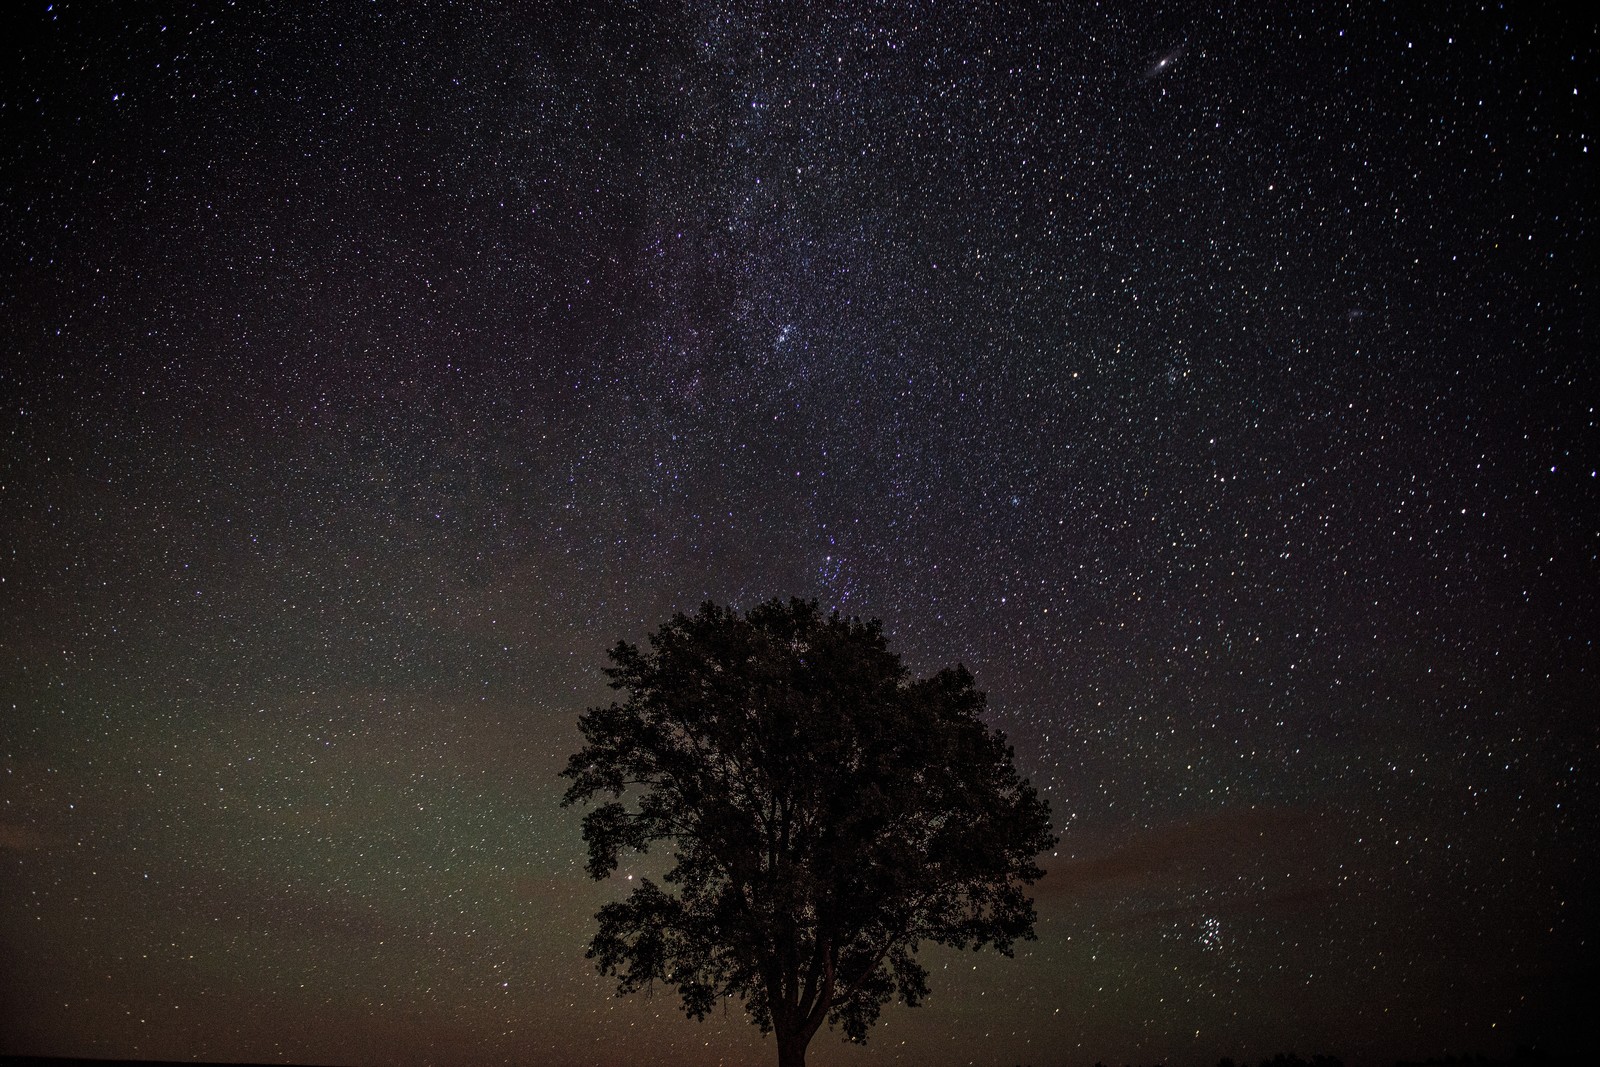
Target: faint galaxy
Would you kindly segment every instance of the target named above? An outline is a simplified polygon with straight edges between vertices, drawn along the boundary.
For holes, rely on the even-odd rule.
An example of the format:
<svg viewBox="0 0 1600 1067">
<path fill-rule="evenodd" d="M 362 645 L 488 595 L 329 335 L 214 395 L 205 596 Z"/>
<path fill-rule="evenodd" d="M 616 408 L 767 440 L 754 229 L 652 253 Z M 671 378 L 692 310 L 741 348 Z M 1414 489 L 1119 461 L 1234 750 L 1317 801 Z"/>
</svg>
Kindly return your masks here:
<svg viewBox="0 0 1600 1067">
<path fill-rule="evenodd" d="M 1144 75 L 1145 81 L 1170 71 L 1183 56 L 1186 50 L 1184 46 L 1180 45 L 1171 49 L 1150 64 L 1146 69 Z"/>
<path fill-rule="evenodd" d="M 917 672 L 965 661 L 1064 834 L 1038 892 L 1040 938 L 1010 959 L 933 951 L 928 1004 L 888 1010 L 865 1049 L 819 1034 L 814 1064 L 1198 1063 L 1326 1051 L 1350 1064 L 1594 1042 L 1599 492 L 1593 265 L 1595 21 L 1526 6 L 766 4 L 27 3 L 7 9 L 0 126 L 0 1053 L 347 1064 L 711 1065 L 771 1058 L 737 1010 L 695 1025 L 667 994 L 618 1001 L 582 955 L 595 907 L 623 890 L 586 879 L 576 814 L 557 807 L 579 711 L 604 699 L 604 649 L 708 598 L 740 605 L 795 593 L 883 623 Z"/>
</svg>

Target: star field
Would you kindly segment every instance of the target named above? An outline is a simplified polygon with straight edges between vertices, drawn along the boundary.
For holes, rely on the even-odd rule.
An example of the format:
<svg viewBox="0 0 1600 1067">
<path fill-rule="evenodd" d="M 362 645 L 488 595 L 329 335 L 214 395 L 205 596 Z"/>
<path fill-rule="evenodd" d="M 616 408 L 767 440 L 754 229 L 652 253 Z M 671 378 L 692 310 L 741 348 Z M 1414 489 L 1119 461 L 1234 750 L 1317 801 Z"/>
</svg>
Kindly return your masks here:
<svg viewBox="0 0 1600 1067">
<path fill-rule="evenodd" d="M 1600 540 L 1592 258 L 1596 23 L 1506 4 L 1414 13 L 1359 5 L 771 5 L 731 2 L 674 5 L 24 4 L 6 15 L 0 165 L 0 1054 L 361 1064 L 765 1062 L 773 1053 L 739 1013 L 686 1022 L 669 995 L 617 1000 L 582 955 L 597 907 L 623 890 L 585 877 L 576 813 L 557 807 L 581 709 L 604 700 L 604 650 L 708 599 L 741 606 L 792 593 L 883 623 L 916 672 L 966 663 L 1064 835 L 1037 890 L 1040 938 L 1011 959 L 931 951 L 929 1003 L 887 1011 L 864 1049 L 819 1034 L 811 1061 L 825 1064 L 1186 1063 L 1328 1051 L 1352 1063 L 1593 1043 L 1596 630 Z"/>
</svg>

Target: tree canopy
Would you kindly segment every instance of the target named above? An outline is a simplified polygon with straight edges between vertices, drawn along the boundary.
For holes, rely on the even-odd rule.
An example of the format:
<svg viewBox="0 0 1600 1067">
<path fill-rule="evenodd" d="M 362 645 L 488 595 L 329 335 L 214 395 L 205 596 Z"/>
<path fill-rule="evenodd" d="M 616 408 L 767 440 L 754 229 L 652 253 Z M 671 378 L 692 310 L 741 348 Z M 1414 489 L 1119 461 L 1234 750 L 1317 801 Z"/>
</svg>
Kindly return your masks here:
<svg viewBox="0 0 1600 1067">
<path fill-rule="evenodd" d="M 620 641 L 610 652 L 609 684 L 626 698 L 585 712 L 579 722 L 586 743 L 561 774 L 571 780 L 563 805 L 600 800 L 581 820 L 591 877 L 611 876 L 624 853 L 667 843 L 674 862 L 659 884 L 643 878 L 626 899 L 603 905 L 587 956 L 627 994 L 659 981 L 676 989 L 687 1015 L 702 1019 L 722 997 L 738 996 L 763 1032 L 776 1032 L 780 1067 L 799 1067 L 811 1038 L 826 1021 L 861 1043 L 886 1003 L 895 998 L 915 1007 L 928 992 L 926 971 L 915 959 L 921 941 L 1011 954 L 1016 939 L 1034 939 L 1035 911 L 1025 889 L 1043 875 L 1034 858 L 1055 843 L 1048 804 L 1015 768 L 1013 750 L 980 720 L 986 698 L 960 665 L 917 680 L 887 646 L 881 624 L 821 612 L 814 601 L 766 601 L 744 614 L 708 602 L 694 615 L 677 614 L 648 637 L 648 649 Z"/>
</svg>

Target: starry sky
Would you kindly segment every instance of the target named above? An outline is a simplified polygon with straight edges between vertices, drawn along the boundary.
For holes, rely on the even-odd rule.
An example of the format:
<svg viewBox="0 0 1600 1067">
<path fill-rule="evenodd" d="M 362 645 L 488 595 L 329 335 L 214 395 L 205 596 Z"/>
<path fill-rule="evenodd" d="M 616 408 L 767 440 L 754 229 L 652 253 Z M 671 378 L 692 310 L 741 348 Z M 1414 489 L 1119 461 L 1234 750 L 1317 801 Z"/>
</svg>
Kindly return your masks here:
<svg viewBox="0 0 1600 1067">
<path fill-rule="evenodd" d="M 26 3 L 6 6 L 0 130 L 0 1053 L 348 1064 L 702 1065 L 765 1062 L 774 1054 L 734 1008 L 701 1025 L 682 1019 L 670 994 L 617 1000 L 582 955 L 594 910 L 627 882 L 589 883 L 575 813 L 557 807 L 581 709 L 604 700 L 604 650 L 694 606 L 798 595 L 883 623 L 915 672 L 969 666 L 1064 835 L 1037 890 L 1040 938 L 1012 959 L 928 950 L 934 994 L 922 1009 L 889 1009 L 864 1050 L 819 1034 L 814 1064 L 1206 1063 L 1291 1049 L 1363 1062 L 1593 1041 L 1600 504 L 1593 267 L 1595 20 L 1527 5 L 822 3 Z"/>
</svg>

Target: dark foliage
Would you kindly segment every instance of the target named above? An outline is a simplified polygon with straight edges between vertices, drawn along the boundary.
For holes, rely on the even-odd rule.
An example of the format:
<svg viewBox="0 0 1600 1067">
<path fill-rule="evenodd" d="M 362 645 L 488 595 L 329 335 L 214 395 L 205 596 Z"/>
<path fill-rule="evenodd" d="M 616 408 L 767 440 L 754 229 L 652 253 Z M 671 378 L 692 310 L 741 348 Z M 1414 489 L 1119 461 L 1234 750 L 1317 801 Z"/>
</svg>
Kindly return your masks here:
<svg viewBox="0 0 1600 1067">
<path fill-rule="evenodd" d="M 624 852 L 669 843 L 675 863 L 660 885 L 645 879 L 626 900 L 603 906 L 588 954 L 625 994 L 660 980 L 676 989 L 687 1014 L 702 1019 L 725 996 L 738 996 L 763 1032 L 776 1031 L 780 1064 L 803 1063 L 805 1045 L 825 1021 L 859 1043 L 892 997 L 914 1006 L 927 994 L 927 972 L 915 959 L 921 941 L 1010 952 L 1016 939 L 1032 939 L 1035 912 L 1025 889 L 1043 875 L 1034 858 L 1055 842 L 1048 805 L 1018 773 L 1004 738 L 981 723 L 984 696 L 961 666 L 915 681 L 887 646 L 880 625 L 821 613 L 814 602 L 773 600 L 741 614 L 707 603 L 694 616 L 676 615 L 649 638 L 648 650 L 619 642 L 607 675 L 626 700 L 586 711 L 579 722 L 587 743 L 568 763 L 566 805 L 603 798 L 582 820 L 591 876 L 610 876 Z"/>
</svg>

